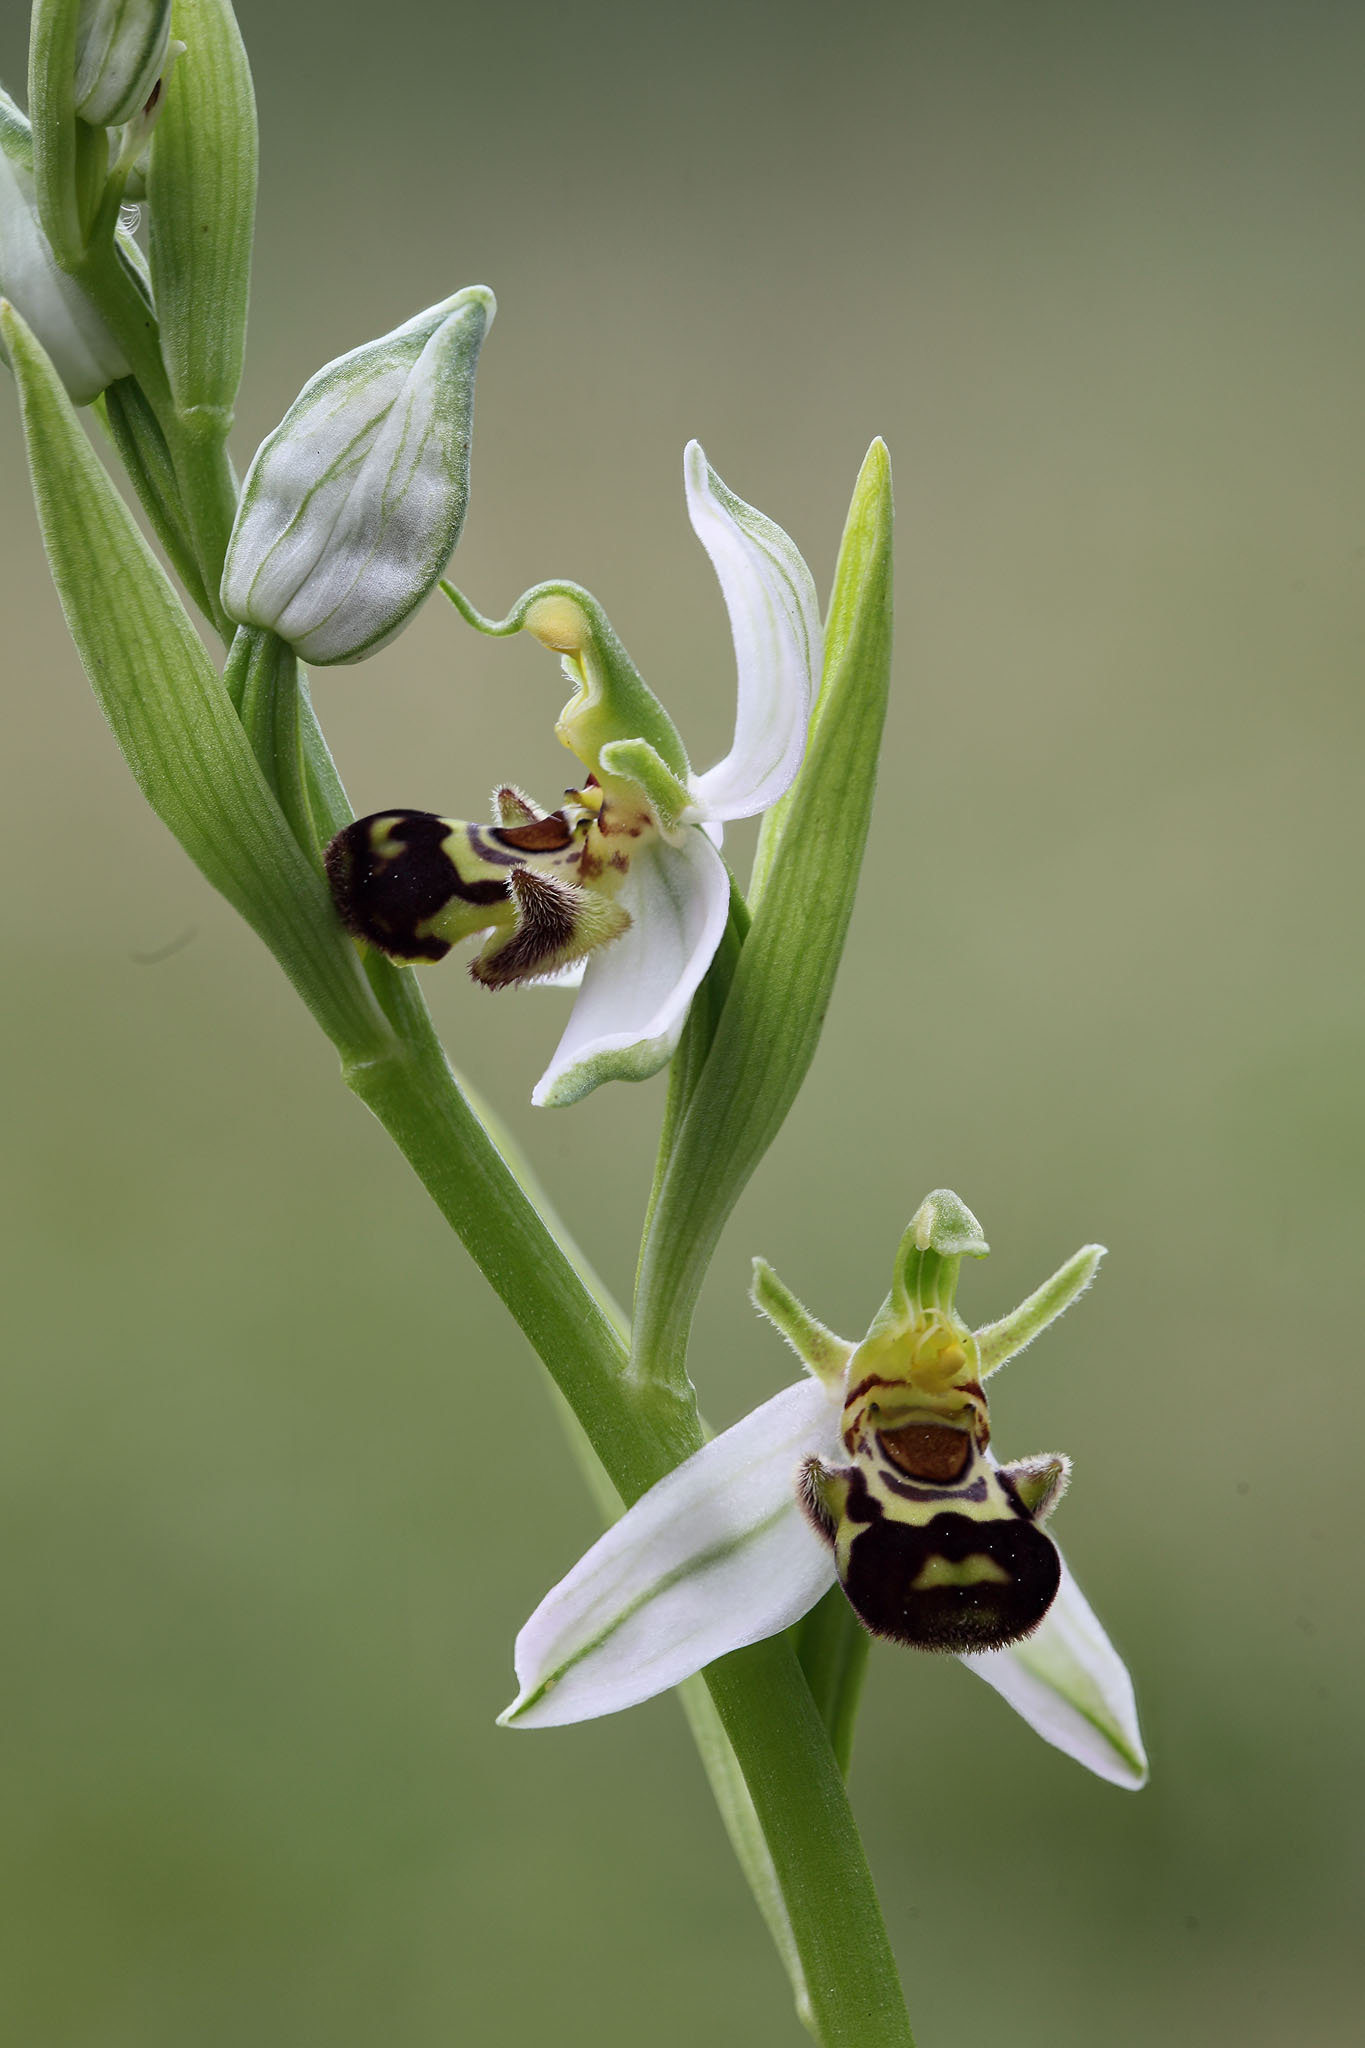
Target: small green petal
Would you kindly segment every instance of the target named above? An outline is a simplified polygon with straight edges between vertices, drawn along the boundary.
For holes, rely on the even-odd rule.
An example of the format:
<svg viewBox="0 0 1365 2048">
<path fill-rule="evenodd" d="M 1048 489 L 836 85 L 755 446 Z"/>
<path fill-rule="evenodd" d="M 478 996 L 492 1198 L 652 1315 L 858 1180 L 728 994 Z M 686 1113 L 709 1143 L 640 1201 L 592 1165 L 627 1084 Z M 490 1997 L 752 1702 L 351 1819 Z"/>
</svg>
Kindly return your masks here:
<svg viewBox="0 0 1365 2048">
<path fill-rule="evenodd" d="M 829 1385 L 840 1383 L 856 1346 L 838 1336 L 816 1320 L 790 1291 L 763 1259 L 754 1257 L 751 1299 L 761 1313 L 775 1326 L 804 1364 Z"/>
<path fill-rule="evenodd" d="M 598 760 L 599 772 L 610 778 L 631 781 L 639 786 L 665 829 L 672 830 L 692 800 L 688 788 L 670 769 L 652 745 L 644 739 L 628 739 L 609 742 L 600 749 Z"/>
<path fill-rule="evenodd" d="M 1026 1347 L 1044 1329 L 1068 1309 L 1093 1282 L 1105 1252 L 1103 1245 L 1086 1245 L 1009 1315 L 976 1331 L 982 1377 L 994 1371 Z"/>
</svg>

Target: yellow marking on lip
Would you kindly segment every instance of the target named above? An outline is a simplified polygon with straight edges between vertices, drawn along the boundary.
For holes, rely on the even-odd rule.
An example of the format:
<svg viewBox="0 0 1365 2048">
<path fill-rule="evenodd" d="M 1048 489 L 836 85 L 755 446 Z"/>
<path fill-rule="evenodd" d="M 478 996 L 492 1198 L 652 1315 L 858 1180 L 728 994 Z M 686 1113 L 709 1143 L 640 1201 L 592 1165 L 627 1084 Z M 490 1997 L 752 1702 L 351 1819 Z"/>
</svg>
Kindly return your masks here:
<svg viewBox="0 0 1365 2048">
<path fill-rule="evenodd" d="M 910 1587 L 912 1592 L 923 1592 L 943 1587 L 954 1588 L 985 1584 L 1010 1584 L 1009 1574 L 986 1554 L 973 1553 L 959 1561 L 950 1560 L 938 1554 L 931 1554 Z"/>
</svg>

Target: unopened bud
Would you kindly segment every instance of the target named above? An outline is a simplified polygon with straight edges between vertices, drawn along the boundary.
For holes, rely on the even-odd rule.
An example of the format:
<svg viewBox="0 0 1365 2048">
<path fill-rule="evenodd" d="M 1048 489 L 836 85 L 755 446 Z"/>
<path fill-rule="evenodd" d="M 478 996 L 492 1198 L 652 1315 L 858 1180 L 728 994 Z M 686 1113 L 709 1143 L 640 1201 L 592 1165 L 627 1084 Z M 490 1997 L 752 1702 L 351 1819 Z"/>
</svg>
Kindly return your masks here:
<svg viewBox="0 0 1365 2048">
<path fill-rule="evenodd" d="M 480 348 L 496 307 L 492 292 L 478 286 L 465 289 L 387 335 L 327 365 L 314 376 L 258 451 L 247 476 L 227 554 L 221 597 L 229 617 L 279 633 L 306 660 L 322 665 L 359 661 L 391 639 L 434 588 L 458 541 L 467 505 L 475 375 Z"/>
<path fill-rule="evenodd" d="M 77 53 L 74 86 L 75 111 L 90 125 L 119 127 L 143 114 L 165 67 L 171 20 L 171 0 L 83 0 L 77 32 Z"/>
</svg>

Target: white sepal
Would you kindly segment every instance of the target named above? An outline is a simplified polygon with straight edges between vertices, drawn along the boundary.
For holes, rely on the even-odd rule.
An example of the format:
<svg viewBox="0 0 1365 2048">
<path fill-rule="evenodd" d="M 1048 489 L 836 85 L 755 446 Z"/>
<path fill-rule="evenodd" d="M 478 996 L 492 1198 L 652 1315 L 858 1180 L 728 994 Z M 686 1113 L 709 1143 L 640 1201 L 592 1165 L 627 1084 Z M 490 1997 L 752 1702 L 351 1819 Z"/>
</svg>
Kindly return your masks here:
<svg viewBox="0 0 1365 2048">
<path fill-rule="evenodd" d="M 171 21 L 171 0 L 83 0 L 78 24 L 74 100 L 76 112 L 88 125 L 118 127 L 140 116 L 165 66 Z"/>
<path fill-rule="evenodd" d="M 567 989 L 576 990 L 581 987 L 586 972 L 587 960 L 580 959 L 550 974 L 537 977 L 525 986 L 542 989 Z"/>
<path fill-rule="evenodd" d="M 1148 1772 L 1131 1679 L 1127 1669 L 1064 1563 L 1060 1589 L 1048 1613 L 1034 1634 L 1007 1648 L 963 1655 L 961 1661 L 996 1690 L 1042 1738 L 1106 1780 L 1130 1790 L 1144 1785 Z"/>
<path fill-rule="evenodd" d="M 326 366 L 312 378 L 257 453 L 246 478 L 221 585 L 224 608 L 238 622 L 272 629 L 315 665 L 362 660 L 395 635 L 434 588 L 458 540 L 467 504 L 475 371 L 480 347 L 494 313 L 493 295 L 483 287 L 471 287 L 417 316 L 394 332 Z"/>
<path fill-rule="evenodd" d="M 684 469 L 689 518 L 717 573 L 730 617 L 738 672 L 736 727 L 731 750 L 721 762 L 691 781 L 697 817 L 726 820 L 757 815 L 775 802 L 794 780 L 804 751 L 809 714 L 821 672 L 823 635 L 817 596 L 809 568 L 788 535 L 770 519 L 734 495 L 710 467 L 695 440 L 685 450 Z"/>
<path fill-rule="evenodd" d="M 818 1380 L 806 1379 L 774 1396 L 661 1480 L 605 1534 L 541 1603 L 517 1637 L 514 1660 L 520 1694 L 499 1720 L 515 1728 L 561 1725 L 623 1710 L 664 1691 L 723 1655 L 780 1631 L 804 1614 L 834 1581 L 833 1553 L 808 1525 L 796 1499 L 796 1475 L 807 1456 L 837 1457 L 839 1407 Z"/>
<path fill-rule="evenodd" d="M 633 858 L 617 900 L 631 916 L 630 928 L 591 956 L 565 1032 L 531 1099 L 537 1106 L 564 1106 L 577 1101 L 607 1079 L 646 1079 L 666 1064 L 677 1044 L 690 1002 L 720 942 L 729 912 L 729 877 L 722 859 L 703 832 L 687 827 L 676 845 L 662 838 L 650 841 Z"/>
<path fill-rule="evenodd" d="M 38 219 L 32 173 L 32 143 L 27 121 L 6 95 L 0 94 L 0 296 L 12 302 L 45 350 L 74 404 L 89 404 L 110 383 L 129 374 L 129 366 L 105 322 L 76 281 L 60 269 Z"/>
</svg>

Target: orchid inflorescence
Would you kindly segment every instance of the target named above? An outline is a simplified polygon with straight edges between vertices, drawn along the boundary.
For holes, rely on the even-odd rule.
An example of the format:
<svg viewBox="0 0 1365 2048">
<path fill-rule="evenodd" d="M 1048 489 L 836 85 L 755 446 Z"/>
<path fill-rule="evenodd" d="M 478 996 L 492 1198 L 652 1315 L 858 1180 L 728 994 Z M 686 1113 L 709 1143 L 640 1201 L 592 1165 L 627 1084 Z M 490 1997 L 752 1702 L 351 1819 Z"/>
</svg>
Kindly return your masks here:
<svg viewBox="0 0 1365 2048">
<path fill-rule="evenodd" d="M 945 1189 L 925 1199 L 897 1250 L 890 1295 L 858 1344 L 835 1337 L 757 1260 L 753 1299 L 801 1359 L 805 1375 L 708 1443 L 685 1366 L 689 1322 L 722 1226 L 794 1100 L 815 1050 L 845 938 L 869 821 L 889 676 L 891 493 L 887 450 L 875 441 L 858 478 L 823 619 L 812 574 L 788 534 L 723 484 L 694 440 L 683 456 L 687 513 L 719 579 L 734 641 L 738 701 L 731 749 L 702 773 L 592 594 L 568 580 L 538 582 L 498 619 L 442 579 L 468 509 L 476 368 L 495 308 L 488 288 L 468 286 L 320 368 L 266 439 L 239 486 L 226 450 L 244 351 L 256 160 L 251 78 L 229 0 L 35 0 L 29 114 L 0 92 L 0 345 L 16 376 L 42 536 L 69 625 L 104 712 L 148 800 L 208 878 L 250 920 L 338 1051 L 347 1083 L 388 1129 L 538 1351 L 580 1424 L 600 1490 L 627 1509 L 541 1604 L 517 1637 L 513 1728 L 562 1724 L 623 1710 L 705 1670 L 709 1694 L 687 1691 L 688 1711 L 731 1837 L 790 1973 L 801 2014 L 827 2048 L 908 2042 L 903 2003 L 842 1783 L 867 1634 L 960 1658 L 1049 1742 L 1117 1785 L 1140 1785 L 1146 1769 L 1128 1675 L 1046 1527 L 1070 1475 L 1060 1453 L 996 1462 L 984 1382 L 1090 1285 L 1102 1251 L 1088 1245 L 1010 1315 L 972 1331 L 955 1307 L 961 1260 L 987 1251 L 975 1217 Z M 577 764 L 571 788 L 544 807 L 508 780 L 483 825 L 396 805 L 354 818 L 300 667 L 361 663 L 392 642 L 439 585 L 469 627 L 497 638 L 525 632 L 558 657 L 572 693 L 554 729 Z M 670 1072 L 659 1159 L 641 1242 L 633 1333 L 446 1061 L 411 970 L 470 940 L 476 984 L 576 988 L 569 1019 L 532 1100 L 564 1108 L 605 1082 Z M 175 590 L 82 431 L 75 408 L 93 404 L 184 595 Z M 721 851 L 724 824 L 762 818 L 754 871 L 742 891 Z M 145 250 L 122 211 L 129 197 L 147 202 Z M 187 606 L 224 642 L 216 666 Z"/>
</svg>

